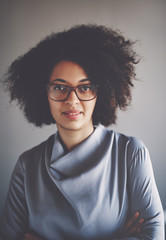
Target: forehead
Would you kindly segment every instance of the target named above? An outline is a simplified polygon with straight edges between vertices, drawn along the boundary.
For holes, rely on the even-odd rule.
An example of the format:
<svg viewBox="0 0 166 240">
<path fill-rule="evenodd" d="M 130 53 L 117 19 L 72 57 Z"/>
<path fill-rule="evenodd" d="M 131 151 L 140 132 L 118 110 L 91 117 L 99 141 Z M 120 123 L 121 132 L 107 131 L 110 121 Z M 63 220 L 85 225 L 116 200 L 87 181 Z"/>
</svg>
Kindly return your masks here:
<svg viewBox="0 0 166 240">
<path fill-rule="evenodd" d="M 68 61 L 62 61 L 55 65 L 55 66 L 52 71 L 50 78 L 50 80 L 51 82 L 57 80 L 57 79 L 61 79 L 65 81 L 70 83 L 79 82 L 80 80 L 87 79 L 87 76 L 84 70 L 81 66 L 76 63 Z"/>
</svg>

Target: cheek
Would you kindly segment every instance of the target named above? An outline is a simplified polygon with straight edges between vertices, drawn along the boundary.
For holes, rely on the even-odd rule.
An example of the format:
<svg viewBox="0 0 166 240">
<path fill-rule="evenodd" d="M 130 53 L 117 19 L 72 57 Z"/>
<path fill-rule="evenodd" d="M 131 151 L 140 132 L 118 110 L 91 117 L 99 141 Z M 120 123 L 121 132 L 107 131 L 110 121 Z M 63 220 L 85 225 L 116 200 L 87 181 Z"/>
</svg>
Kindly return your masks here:
<svg viewBox="0 0 166 240">
<path fill-rule="evenodd" d="M 95 101 L 94 99 L 92 103 L 91 101 L 91 103 L 87 105 L 87 109 L 90 114 L 92 115 L 93 114 L 96 103 L 96 98 Z"/>
<path fill-rule="evenodd" d="M 61 104 L 60 104 L 56 102 L 56 103 L 52 101 L 49 100 L 51 99 L 48 100 L 49 104 L 50 111 L 53 117 L 55 118 L 58 114 L 59 113 L 61 108 Z"/>
</svg>

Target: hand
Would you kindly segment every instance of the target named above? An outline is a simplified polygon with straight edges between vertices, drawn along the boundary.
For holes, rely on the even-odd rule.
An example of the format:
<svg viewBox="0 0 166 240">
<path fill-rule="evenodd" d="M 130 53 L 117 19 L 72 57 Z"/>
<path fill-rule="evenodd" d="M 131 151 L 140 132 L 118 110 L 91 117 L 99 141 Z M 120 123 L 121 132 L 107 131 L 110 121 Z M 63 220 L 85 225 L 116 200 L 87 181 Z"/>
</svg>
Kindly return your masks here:
<svg viewBox="0 0 166 240">
<path fill-rule="evenodd" d="M 139 214 L 140 215 L 138 211 L 129 219 L 129 220 L 125 226 L 122 234 L 124 238 L 126 235 L 127 237 L 132 236 L 135 234 L 139 233 L 141 231 L 141 227 L 144 221 L 144 218 L 139 218 Z"/>
<path fill-rule="evenodd" d="M 23 240 L 42 240 L 42 239 L 33 234 L 28 233 L 27 232 L 24 236 Z"/>
</svg>

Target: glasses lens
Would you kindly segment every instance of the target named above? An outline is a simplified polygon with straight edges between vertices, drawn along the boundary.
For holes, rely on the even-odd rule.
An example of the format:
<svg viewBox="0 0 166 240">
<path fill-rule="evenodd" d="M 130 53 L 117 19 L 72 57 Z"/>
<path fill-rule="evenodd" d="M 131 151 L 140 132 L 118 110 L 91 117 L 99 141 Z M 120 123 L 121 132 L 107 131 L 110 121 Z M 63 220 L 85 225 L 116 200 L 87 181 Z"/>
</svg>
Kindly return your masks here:
<svg viewBox="0 0 166 240">
<path fill-rule="evenodd" d="M 68 86 L 66 86 L 58 84 L 52 84 L 48 85 L 48 93 L 51 99 L 55 100 L 56 101 L 61 101 L 65 100 L 67 96 L 70 89 L 69 90 Z"/>
<path fill-rule="evenodd" d="M 78 96 L 80 100 L 91 100 L 96 97 L 97 91 L 97 86 L 95 85 L 89 84 L 87 85 L 81 85 L 76 88 L 76 91 Z"/>
</svg>

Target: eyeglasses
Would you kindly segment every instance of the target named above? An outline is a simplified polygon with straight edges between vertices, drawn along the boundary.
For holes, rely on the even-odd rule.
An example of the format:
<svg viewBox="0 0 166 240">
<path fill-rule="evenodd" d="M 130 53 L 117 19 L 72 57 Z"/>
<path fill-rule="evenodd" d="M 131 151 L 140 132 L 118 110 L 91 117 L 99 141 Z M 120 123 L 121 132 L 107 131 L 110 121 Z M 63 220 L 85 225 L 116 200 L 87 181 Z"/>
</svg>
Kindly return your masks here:
<svg viewBox="0 0 166 240">
<path fill-rule="evenodd" d="M 88 101 L 92 100 L 96 97 L 97 93 L 97 85 L 93 84 L 87 84 L 81 85 L 74 87 L 72 87 L 67 85 L 50 83 L 47 85 L 47 89 L 48 95 L 52 100 L 62 102 L 62 101 L 66 101 L 69 96 L 72 90 L 73 91 L 74 91 L 79 100 L 84 101 Z"/>
</svg>

